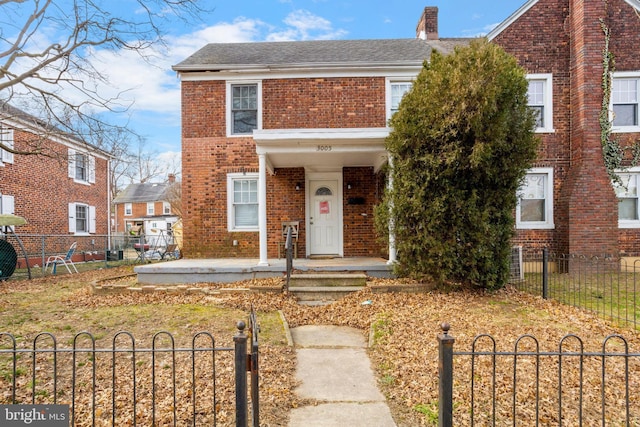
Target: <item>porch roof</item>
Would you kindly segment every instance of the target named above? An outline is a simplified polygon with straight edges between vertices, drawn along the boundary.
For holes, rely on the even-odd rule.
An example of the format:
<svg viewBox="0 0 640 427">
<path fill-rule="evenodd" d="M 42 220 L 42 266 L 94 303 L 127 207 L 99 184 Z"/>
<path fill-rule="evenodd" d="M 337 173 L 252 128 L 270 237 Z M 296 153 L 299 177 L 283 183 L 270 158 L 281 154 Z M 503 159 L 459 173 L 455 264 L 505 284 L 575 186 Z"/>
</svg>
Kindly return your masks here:
<svg viewBox="0 0 640 427">
<path fill-rule="evenodd" d="M 377 171 L 386 163 L 388 156 L 385 146 L 385 139 L 389 134 L 390 128 L 344 128 L 342 129 L 280 129 L 254 130 L 253 136 L 258 154 L 264 154 L 266 159 L 269 172 L 273 173 L 276 168 L 303 167 L 309 171 L 322 171 L 337 170 L 343 167 L 373 167 Z"/>
</svg>

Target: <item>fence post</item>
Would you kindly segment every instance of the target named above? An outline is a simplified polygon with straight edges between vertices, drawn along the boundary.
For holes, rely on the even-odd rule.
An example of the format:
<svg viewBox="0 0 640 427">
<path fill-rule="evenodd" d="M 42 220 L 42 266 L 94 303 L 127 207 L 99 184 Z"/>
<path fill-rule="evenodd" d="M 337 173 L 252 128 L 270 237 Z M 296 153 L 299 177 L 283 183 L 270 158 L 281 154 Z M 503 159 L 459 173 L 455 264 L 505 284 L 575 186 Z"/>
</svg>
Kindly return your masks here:
<svg viewBox="0 0 640 427">
<path fill-rule="evenodd" d="M 548 299 L 548 248 L 544 247 L 542 252 L 543 258 L 542 256 L 543 267 L 542 272 L 543 276 L 542 280 L 542 295 L 543 299 Z"/>
<path fill-rule="evenodd" d="M 236 427 L 247 427 L 248 420 L 247 381 L 246 373 L 247 371 L 247 335 L 243 332 L 246 326 L 245 322 L 241 321 L 237 324 L 238 333 L 233 338 L 235 345 L 235 373 L 236 423 Z"/>
<path fill-rule="evenodd" d="M 451 326 L 447 323 L 443 323 L 441 326 L 443 333 L 438 336 L 439 346 L 439 364 L 438 368 L 439 380 L 438 427 L 453 427 L 452 415 L 453 409 L 453 347 L 455 340 L 452 336 L 447 334 Z"/>
</svg>

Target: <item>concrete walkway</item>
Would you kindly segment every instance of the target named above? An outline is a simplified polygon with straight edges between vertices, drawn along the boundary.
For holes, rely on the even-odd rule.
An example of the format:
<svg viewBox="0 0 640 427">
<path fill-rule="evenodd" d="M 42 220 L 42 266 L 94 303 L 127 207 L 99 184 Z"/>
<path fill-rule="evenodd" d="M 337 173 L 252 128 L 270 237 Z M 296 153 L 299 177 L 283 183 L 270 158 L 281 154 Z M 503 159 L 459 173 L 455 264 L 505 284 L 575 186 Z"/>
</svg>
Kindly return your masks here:
<svg viewBox="0 0 640 427">
<path fill-rule="evenodd" d="M 301 383 L 296 392 L 301 399 L 311 399 L 317 401 L 317 405 L 295 408 L 291 411 L 289 427 L 347 427 L 396 427 L 385 399 L 377 387 L 376 382 L 366 350 L 366 343 L 361 331 L 353 328 L 333 326 L 304 326 L 291 329 L 291 337 L 296 348 L 297 360 L 297 368 L 296 377 Z"/>
</svg>

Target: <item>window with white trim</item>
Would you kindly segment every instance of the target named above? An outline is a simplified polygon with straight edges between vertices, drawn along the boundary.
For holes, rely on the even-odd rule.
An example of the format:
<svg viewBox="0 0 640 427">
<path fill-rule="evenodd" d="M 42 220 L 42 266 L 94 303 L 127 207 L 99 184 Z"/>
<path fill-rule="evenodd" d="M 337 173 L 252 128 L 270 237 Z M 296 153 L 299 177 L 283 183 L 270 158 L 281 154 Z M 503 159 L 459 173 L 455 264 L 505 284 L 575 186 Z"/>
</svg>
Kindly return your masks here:
<svg viewBox="0 0 640 427">
<path fill-rule="evenodd" d="M 553 132 L 553 103 L 552 80 L 552 74 L 531 74 L 527 76 L 528 84 L 528 105 L 537 113 L 536 132 Z"/>
<path fill-rule="evenodd" d="M 15 214 L 15 201 L 14 196 L 10 195 L 2 194 L 0 197 L 0 214 Z M 10 231 L 15 231 L 15 226 L 8 226 Z"/>
<path fill-rule="evenodd" d="M 149 215 L 154 215 L 155 213 L 155 203 L 153 202 L 147 202 L 146 207 L 146 214 Z"/>
<path fill-rule="evenodd" d="M 614 189 L 618 200 L 618 222 L 619 228 L 640 228 L 639 202 L 638 185 L 640 182 L 640 168 L 635 167 L 621 172 L 616 172 L 621 182 L 613 182 Z"/>
<path fill-rule="evenodd" d="M 79 152 L 73 149 L 68 149 L 68 176 L 74 179 L 75 182 L 87 184 L 95 183 L 95 157 L 85 153 Z"/>
<path fill-rule="evenodd" d="M 227 135 L 232 136 L 252 135 L 254 129 L 261 129 L 262 125 L 261 112 L 261 82 L 227 82 Z"/>
<path fill-rule="evenodd" d="M 96 232 L 96 211 L 95 206 L 91 206 L 83 203 L 69 203 L 69 232 L 77 234 L 87 234 Z"/>
<path fill-rule="evenodd" d="M 15 147 L 14 142 L 14 130 L 0 125 L 0 143 L 5 147 L 12 149 Z M 4 149 L 0 149 L 0 166 L 2 166 L 6 163 L 13 164 L 14 162 L 14 154 L 11 152 Z"/>
<path fill-rule="evenodd" d="M 171 206 L 169 202 L 163 202 L 163 213 L 164 215 L 168 215 L 171 214 Z"/>
<path fill-rule="evenodd" d="M 125 203 L 124 206 L 124 215 L 127 216 L 131 216 L 132 214 L 132 203 Z"/>
<path fill-rule="evenodd" d="M 400 80 L 396 81 L 387 79 L 386 91 L 387 115 L 387 119 L 390 119 L 393 114 L 398 111 L 400 103 L 405 94 L 412 88 L 413 82 L 409 80 Z"/>
<path fill-rule="evenodd" d="M 258 231 L 258 174 L 227 174 L 228 231 Z"/>
<path fill-rule="evenodd" d="M 521 229 L 550 229 L 554 228 L 553 215 L 553 168 L 534 168 L 529 170 L 524 179 L 518 192 L 518 203 L 516 209 L 516 228 Z"/>
<path fill-rule="evenodd" d="M 640 93 L 640 73 L 618 72 L 620 73 L 613 73 L 611 91 L 611 105 L 610 109 L 612 128 L 613 132 L 640 132 Z"/>
</svg>

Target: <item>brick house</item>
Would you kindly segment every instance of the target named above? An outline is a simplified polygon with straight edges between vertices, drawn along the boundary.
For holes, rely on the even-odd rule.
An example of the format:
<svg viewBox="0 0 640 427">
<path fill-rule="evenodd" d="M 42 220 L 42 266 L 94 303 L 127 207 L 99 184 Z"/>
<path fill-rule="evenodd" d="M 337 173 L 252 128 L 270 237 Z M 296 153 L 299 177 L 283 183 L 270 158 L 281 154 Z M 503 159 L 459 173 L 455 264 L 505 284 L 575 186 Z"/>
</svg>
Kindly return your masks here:
<svg viewBox="0 0 640 427">
<path fill-rule="evenodd" d="M 390 130 L 386 123 L 433 48 L 445 53 L 470 40 L 438 38 L 437 7 L 426 7 L 418 22 L 415 39 L 311 41 L 267 43 L 209 44 L 174 67 L 182 81 L 184 248 L 186 257 L 257 257 L 262 265 L 276 255 L 283 221 L 299 222 L 298 256 L 382 256 L 395 257 L 394 247 L 381 247 L 374 234 L 373 211 L 387 182 L 383 167 L 389 161 L 383 143 Z M 487 36 L 513 54 L 528 73 L 531 106 L 540 112 L 537 131 L 542 141 L 538 160 L 526 178 L 516 215 L 517 243 L 567 253 L 595 254 L 634 253 L 640 225 L 636 185 L 640 169 L 632 168 L 619 175 L 631 185 L 614 189 L 602 162 L 599 116 L 603 98 L 602 81 L 604 37 L 600 19 L 611 29 L 610 48 L 616 59 L 611 104 L 614 136 L 626 143 L 639 140 L 640 57 L 636 54 L 640 33 L 639 2 L 635 0 L 529 0 Z"/>
<path fill-rule="evenodd" d="M 18 234 L 65 235 L 74 236 L 106 235 L 109 231 L 109 198 L 108 175 L 110 158 L 108 154 L 78 139 L 74 136 L 54 129 L 30 115 L 3 102 L 0 106 L 0 136 L 4 145 L 19 151 L 29 151 L 37 145 L 46 155 L 15 155 L 2 149 L 0 168 L 1 213 L 10 213 L 26 218 L 27 224 L 15 229 Z"/>
<path fill-rule="evenodd" d="M 114 235 L 120 235 L 131 232 L 131 230 L 139 230 L 146 236 L 147 240 L 153 243 L 162 236 L 162 243 L 166 244 L 172 233 L 172 227 L 180 219 L 172 210 L 170 201 L 171 197 L 171 186 L 180 184 L 175 182 L 175 175 L 170 174 L 167 183 L 140 183 L 130 184 L 113 199 L 114 215 Z"/>
</svg>

